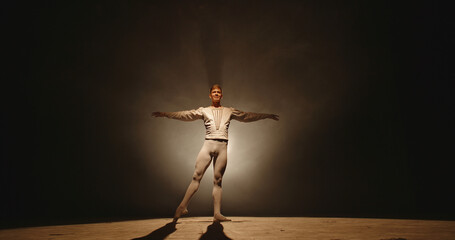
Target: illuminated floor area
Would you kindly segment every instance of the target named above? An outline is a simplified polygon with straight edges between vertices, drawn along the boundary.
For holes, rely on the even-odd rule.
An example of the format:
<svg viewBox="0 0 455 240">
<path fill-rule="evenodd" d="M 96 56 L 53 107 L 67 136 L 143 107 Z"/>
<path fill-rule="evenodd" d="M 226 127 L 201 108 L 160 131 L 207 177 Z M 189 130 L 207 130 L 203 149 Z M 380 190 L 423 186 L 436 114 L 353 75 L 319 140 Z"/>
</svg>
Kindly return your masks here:
<svg viewBox="0 0 455 240">
<path fill-rule="evenodd" d="M 168 224 L 171 219 L 157 219 L 104 223 L 54 226 L 8 229 L 0 230 L 0 239 L 20 239 L 24 240 L 31 239 L 35 240 L 66 239 L 140 239 L 144 240 L 149 239 L 280 239 L 343 240 L 365 239 L 372 240 L 429 240 L 446 240 L 455 239 L 455 221 L 404 220 L 347 218 L 299 218 L 231 217 L 233 221 L 219 224 L 213 223 L 210 217 L 193 217 L 191 218 L 182 218 L 177 225 Z"/>
</svg>

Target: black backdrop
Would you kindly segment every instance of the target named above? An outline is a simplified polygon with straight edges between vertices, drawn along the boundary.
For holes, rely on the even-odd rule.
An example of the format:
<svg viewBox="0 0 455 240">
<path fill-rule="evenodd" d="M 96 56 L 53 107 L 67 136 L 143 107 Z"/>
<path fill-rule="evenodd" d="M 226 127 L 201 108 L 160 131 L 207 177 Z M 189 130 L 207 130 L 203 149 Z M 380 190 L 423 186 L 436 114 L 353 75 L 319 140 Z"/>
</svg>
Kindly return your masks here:
<svg viewBox="0 0 455 240">
<path fill-rule="evenodd" d="M 279 123 L 260 122 L 253 133 L 251 149 L 269 154 L 258 155 L 264 162 L 253 179 L 225 180 L 225 215 L 385 217 L 454 219 L 454 173 L 449 164 L 454 160 L 454 109 L 450 82 L 453 78 L 449 48 L 453 40 L 453 20 L 448 13 L 448 7 L 439 2 L 429 1 L 410 4 L 378 1 L 212 1 L 137 1 L 81 4 L 60 1 L 56 3 L 7 3 L 2 6 L 3 54 L 2 89 L 1 226 L 114 220 L 132 218 L 171 217 L 191 174 L 191 167 L 201 141 L 187 148 L 179 144 L 203 137 L 201 123 L 193 125 L 152 119 L 147 115 L 153 110 L 172 111 L 193 108 L 208 104 L 207 87 L 215 81 L 225 86 L 225 102 L 246 110 L 278 113 L 282 117 Z M 179 180 L 161 161 L 189 150 L 189 168 L 178 170 Z M 194 200 L 193 215 L 210 215 L 210 196 Z M 229 180 L 246 188 L 229 191 Z M 254 154 L 235 146 L 232 139 L 232 151 Z M 239 123 L 231 128 L 243 129 Z M 183 138 L 174 131 L 185 132 Z M 268 138 L 262 132 L 273 132 Z"/>
</svg>

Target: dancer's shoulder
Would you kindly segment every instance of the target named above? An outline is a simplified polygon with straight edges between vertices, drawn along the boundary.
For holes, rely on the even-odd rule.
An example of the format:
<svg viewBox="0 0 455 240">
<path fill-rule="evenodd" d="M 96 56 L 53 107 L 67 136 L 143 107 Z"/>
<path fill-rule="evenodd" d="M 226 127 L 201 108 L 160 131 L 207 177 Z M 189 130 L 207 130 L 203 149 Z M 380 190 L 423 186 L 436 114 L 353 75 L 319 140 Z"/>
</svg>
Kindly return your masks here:
<svg viewBox="0 0 455 240">
<path fill-rule="evenodd" d="M 216 108 L 212 106 L 208 106 L 206 107 L 200 107 L 203 109 L 211 109 Z M 229 109 L 235 109 L 231 107 L 222 106 L 218 108 Z"/>
</svg>

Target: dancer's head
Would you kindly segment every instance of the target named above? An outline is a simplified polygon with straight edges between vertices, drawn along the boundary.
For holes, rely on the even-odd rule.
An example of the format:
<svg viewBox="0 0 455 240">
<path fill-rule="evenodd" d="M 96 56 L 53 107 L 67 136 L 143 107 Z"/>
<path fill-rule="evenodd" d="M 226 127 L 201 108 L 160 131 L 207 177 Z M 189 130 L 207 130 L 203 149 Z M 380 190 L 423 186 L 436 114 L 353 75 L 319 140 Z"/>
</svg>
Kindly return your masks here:
<svg viewBox="0 0 455 240">
<path fill-rule="evenodd" d="M 222 90 L 220 85 L 219 84 L 215 84 L 210 88 L 210 92 L 209 96 L 212 101 L 212 103 L 219 103 L 222 97 Z"/>
<path fill-rule="evenodd" d="M 212 85 L 210 89 L 210 94 L 214 88 L 216 88 L 220 89 L 221 92 L 222 90 L 222 89 L 220 85 L 219 84 L 216 84 Z"/>
</svg>

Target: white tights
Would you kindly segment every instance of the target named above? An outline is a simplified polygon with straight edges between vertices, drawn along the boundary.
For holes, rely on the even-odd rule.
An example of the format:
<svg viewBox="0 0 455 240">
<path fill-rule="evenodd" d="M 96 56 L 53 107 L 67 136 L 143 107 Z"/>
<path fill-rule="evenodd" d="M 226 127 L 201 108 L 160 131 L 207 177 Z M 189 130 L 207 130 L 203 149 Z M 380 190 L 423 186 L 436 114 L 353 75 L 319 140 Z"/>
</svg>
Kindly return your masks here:
<svg viewBox="0 0 455 240">
<path fill-rule="evenodd" d="M 176 211 L 174 218 L 174 222 L 183 214 L 187 213 L 187 207 L 192 197 L 199 187 L 201 179 L 213 159 L 214 179 L 214 183 L 212 192 L 214 203 L 214 217 L 218 219 L 222 216 L 220 210 L 221 206 L 222 186 L 222 180 L 227 164 L 227 141 L 217 140 L 205 140 L 205 141 L 197 157 L 196 162 L 195 169 L 192 180 L 187 190 L 183 199 Z"/>
</svg>

